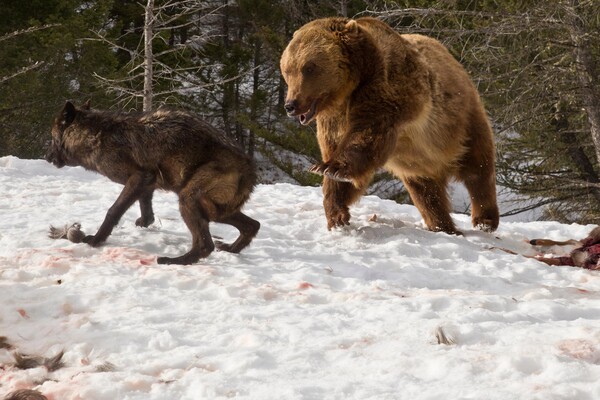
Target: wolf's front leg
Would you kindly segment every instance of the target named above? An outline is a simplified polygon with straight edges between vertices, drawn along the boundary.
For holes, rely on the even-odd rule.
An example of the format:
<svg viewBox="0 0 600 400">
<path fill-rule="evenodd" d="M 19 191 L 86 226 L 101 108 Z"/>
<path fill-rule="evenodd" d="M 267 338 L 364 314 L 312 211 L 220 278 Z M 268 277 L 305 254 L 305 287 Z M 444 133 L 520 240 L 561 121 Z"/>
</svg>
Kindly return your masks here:
<svg viewBox="0 0 600 400">
<path fill-rule="evenodd" d="M 136 226 L 143 227 L 147 227 L 151 225 L 155 221 L 153 209 L 152 205 L 153 189 L 150 189 L 139 198 L 139 203 L 141 215 L 135 222 Z"/>
<path fill-rule="evenodd" d="M 96 234 L 84 237 L 83 241 L 94 247 L 98 246 L 104 242 L 108 237 L 125 212 L 143 195 L 153 188 L 155 179 L 154 175 L 148 172 L 139 171 L 131 175 L 125 184 L 124 188 L 115 202 L 109 209 L 101 226 Z"/>
</svg>

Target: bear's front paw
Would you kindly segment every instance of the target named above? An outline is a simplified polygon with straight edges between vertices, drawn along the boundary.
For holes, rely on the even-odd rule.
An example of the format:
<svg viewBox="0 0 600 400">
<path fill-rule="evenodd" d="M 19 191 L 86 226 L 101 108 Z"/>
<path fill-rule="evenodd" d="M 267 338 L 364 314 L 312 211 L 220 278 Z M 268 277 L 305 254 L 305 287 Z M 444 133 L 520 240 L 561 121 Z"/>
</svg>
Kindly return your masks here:
<svg viewBox="0 0 600 400">
<path fill-rule="evenodd" d="M 326 209 L 327 224 L 328 230 L 338 227 L 343 227 L 349 225 L 350 215 L 348 207 L 336 207 L 334 208 Z"/>
<path fill-rule="evenodd" d="M 309 170 L 310 172 L 321 175 L 325 176 L 336 181 L 345 182 L 351 182 L 352 180 L 348 173 L 344 169 L 341 165 L 333 162 L 327 162 L 313 165 Z"/>
</svg>

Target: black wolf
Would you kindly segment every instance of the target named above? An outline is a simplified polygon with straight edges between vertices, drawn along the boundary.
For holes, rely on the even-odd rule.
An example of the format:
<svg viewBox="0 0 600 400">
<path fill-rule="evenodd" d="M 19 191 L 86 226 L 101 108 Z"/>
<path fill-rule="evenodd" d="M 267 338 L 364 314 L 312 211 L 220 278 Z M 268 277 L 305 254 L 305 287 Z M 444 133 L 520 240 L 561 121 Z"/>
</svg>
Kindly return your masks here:
<svg viewBox="0 0 600 400">
<path fill-rule="evenodd" d="M 46 396 L 37 391 L 28 389 L 20 389 L 6 395 L 3 400 L 48 400 Z"/>
<path fill-rule="evenodd" d="M 218 249 L 237 253 L 250 243 L 260 228 L 259 222 L 243 214 L 240 210 L 252 192 L 257 180 L 254 162 L 232 141 L 206 122 L 188 112 L 162 109 L 147 113 L 108 112 L 90 109 L 88 101 L 81 109 L 67 102 L 55 120 L 52 130 L 52 144 L 45 159 L 58 167 L 79 166 L 95 171 L 124 186 L 120 195 L 109 209 L 97 234 L 83 237 L 83 241 L 92 246 L 98 246 L 104 242 L 127 209 L 139 200 L 141 216 L 135 223 L 139 226 L 149 226 L 154 220 L 152 197 L 155 189 L 164 189 L 178 194 L 181 215 L 192 235 L 192 249 L 187 253 L 176 258 L 158 257 L 158 264 L 190 264 L 210 254 L 216 248 L 209 231 L 209 221 L 233 225 L 241 234 L 232 244 L 216 243 Z"/>
</svg>

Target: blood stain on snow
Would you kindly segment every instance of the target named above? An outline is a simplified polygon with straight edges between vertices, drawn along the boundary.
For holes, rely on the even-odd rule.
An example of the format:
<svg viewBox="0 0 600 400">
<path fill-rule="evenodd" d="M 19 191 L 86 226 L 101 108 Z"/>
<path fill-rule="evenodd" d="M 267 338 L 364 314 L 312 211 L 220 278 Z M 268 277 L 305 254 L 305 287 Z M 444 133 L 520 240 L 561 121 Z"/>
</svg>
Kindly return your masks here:
<svg viewBox="0 0 600 400">
<path fill-rule="evenodd" d="M 139 260 L 140 265 L 151 265 L 155 263 L 156 263 L 156 258 L 143 258 Z"/>
<path fill-rule="evenodd" d="M 298 289 L 301 290 L 306 290 L 310 288 L 315 288 L 313 287 L 315 286 L 308 282 L 302 282 L 298 285 Z"/>
<path fill-rule="evenodd" d="M 110 261 L 125 262 L 130 265 L 136 267 L 142 266 L 151 265 L 156 263 L 156 256 L 149 257 L 147 253 L 135 249 L 120 247 L 105 248 L 103 252 L 103 257 L 109 259 Z"/>
<path fill-rule="evenodd" d="M 562 355 L 576 359 L 586 361 L 595 364 L 600 364 L 600 352 L 592 341 L 585 339 L 567 339 L 558 343 L 557 346 Z"/>
</svg>

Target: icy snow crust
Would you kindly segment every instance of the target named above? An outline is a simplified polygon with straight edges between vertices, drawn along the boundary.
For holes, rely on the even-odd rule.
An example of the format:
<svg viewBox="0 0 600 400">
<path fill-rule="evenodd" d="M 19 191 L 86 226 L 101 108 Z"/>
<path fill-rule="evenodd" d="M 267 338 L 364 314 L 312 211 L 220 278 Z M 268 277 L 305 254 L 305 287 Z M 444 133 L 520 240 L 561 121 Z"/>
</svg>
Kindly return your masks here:
<svg viewBox="0 0 600 400">
<path fill-rule="evenodd" d="M 81 168 L 56 169 L 43 161 L 5 157 L 0 159 L 0 332 L 15 349 L 0 349 L 0 396 L 19 388 L 36 388 L 52 400 L 179 399 L 504 399 L 600 399 L 600 282 L 598 272 L 565 267 L 553 267 L 491 247 L 503 247 L 522 254 L 535 254 L 526 240 L 534 237 L 583 238 L 593 227 L 545 222 L 502 222 L 495 236 L 472 230 L 468 215 L 453 215 L 465 237 L 428 232 L 416 208 L 368 196 L 352 209 L 351 227 L 327 232 L 320 189 L 281 184 L 259 186 L 243 211 L 263 224 L 254 242 L 239 255 L 218 252 L 192 266 L 158 266 L 156 255 L 177 256 L 190 249 L 190 236 L 181 219 L 175 194 L 155 192 L 156 223 L 149 228 L 137 228 L 133 222 L 140 215 L 137 205 L 128 211 L 104 246 L 98 248 L 47 238 L 48 226 L 79 222 L 86 234 L 94 234 L 122 187 Z M 25 370 L 14 367 L 14 352 L 51 357 L 64 349 L 64 367 L 50 373 L 43 366 Z M 229 227 L 211 223 L 212 235 L 232 241 L 238 233 Z M 454 344 L 439 344 L 435 334 L 441 329 Z"/>
</svg>

